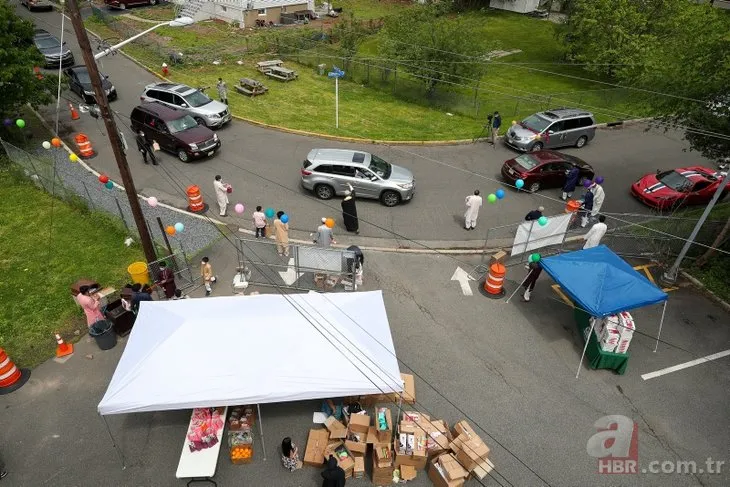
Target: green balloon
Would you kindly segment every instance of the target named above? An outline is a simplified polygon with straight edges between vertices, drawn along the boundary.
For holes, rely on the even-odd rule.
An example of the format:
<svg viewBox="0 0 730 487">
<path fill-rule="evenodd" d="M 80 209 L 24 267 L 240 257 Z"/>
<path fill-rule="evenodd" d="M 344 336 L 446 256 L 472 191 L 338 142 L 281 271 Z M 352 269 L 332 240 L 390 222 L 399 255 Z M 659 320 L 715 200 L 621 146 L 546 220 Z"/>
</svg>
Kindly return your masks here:
<svg viewBox="0 0 730 487">
<path fill-rule="evenodd" d="M 539 253 L 534 253 L 529 255 L 529 262 L 536 263 L 540 261 L 541 259 L 541 257 Z"/>
<path fill-rule="evenodd" d="M 495 203 L 497 200 L 497 196 L 494 194 L 489 194 L 487 198 L 489 203 Z"/>
<path fill-rule="evenodd" d="M 22 119 L 17 119 L 16 121 L 16 125 L 20 128 L 24 128 L 25 126 L 26 125 L 24 120 Z"/>
</svg>

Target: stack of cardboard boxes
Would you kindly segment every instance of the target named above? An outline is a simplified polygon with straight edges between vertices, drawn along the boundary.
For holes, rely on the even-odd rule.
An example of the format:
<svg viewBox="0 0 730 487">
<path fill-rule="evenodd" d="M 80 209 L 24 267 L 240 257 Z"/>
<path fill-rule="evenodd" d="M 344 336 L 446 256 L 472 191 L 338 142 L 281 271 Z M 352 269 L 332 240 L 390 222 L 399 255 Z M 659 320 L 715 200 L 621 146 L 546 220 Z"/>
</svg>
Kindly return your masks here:
<svg viewBox="0 0 730 487">
<path fill-rule="evenodd" d="M 490 450 L 487 446 L 466 421 L 462 420 L 454 425 L 454 437 L 449 447 L 462 467 L 477 478 L 482 479 L 493 469 L 493 464 L 487 458 Z"/>
<path fill-rule="evenodd" d="M 454 455 L 450 453 L 443 453 L 429 460 L 428 476 L 435 487 L 462 487 L 465 481 L 468 476 L 468 472 L 464 469 Z"/>
</svg>

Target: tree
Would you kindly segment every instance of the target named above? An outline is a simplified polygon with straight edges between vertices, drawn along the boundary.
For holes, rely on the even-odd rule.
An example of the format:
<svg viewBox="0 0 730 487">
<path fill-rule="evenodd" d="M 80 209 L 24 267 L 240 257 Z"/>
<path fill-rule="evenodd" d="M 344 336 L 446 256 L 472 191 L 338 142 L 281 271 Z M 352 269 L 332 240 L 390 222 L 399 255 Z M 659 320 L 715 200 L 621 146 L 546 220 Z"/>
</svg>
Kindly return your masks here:
<svg viewBox="0 0 730 487">
<path fill-rule="evenodd" d="M 339 50 L 342 56 L 348 59 L 352 58 L 356 55 L 359 44 L 363 40 L 367 33 L 366 29 L 361 22 L 355 19 L 354 14 L 350 13 L 346 18 L 340 20 L 331 30 L 331 35 L 334 41 L 339 43 Z"/>
<path fill-rule="evenodd" d="M 28 103 L 35 107 L 49 103 L 53 100 L 58 78 L 52 75 L 44 75 L 42 80 L 37 78 L 33 71 L 34 66 L 44 66 L 44 58 L 33 44 L 34 29 L 32 23 L 19 17 L 14 10 L 14 6 L 7 2 L 1 2 L 0 7 L 0 25 L 4 26 L 0 35 L 0 89 L 3 93 L 0 97 L 0 114 L 10 117 L 14 116 L 21 107 Z"/>
<path fill-rule="evenodd" d="M 444 15 L 443 6 L 431 5 L 424 7 L 415 7 L 393 16 L 386 18 L 382 33 L 382 40 L 378 50 L 385 59 L 393 60 L 392 64 L 422 80 L 425 85 L 427 94 L 432 95 L 438 84 L 447 82 L 463 84 L 469 84 L 469 79 L 478 79 L 481 75 L 484 64 L 473 58 L 484 52 L 486 45 L 482 36 L 477 35 L 476 29 L 468 28 L 464 19 L 459 17 L 451 18 Z"/>
</svg>

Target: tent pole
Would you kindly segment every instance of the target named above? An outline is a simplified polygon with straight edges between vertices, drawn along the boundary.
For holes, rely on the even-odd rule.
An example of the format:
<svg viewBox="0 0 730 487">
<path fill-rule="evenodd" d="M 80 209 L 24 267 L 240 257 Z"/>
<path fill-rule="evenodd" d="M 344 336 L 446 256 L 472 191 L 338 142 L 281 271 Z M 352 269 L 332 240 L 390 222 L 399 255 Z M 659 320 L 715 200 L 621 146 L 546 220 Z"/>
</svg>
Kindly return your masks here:
<svg viewBox="0 0 730 487">
<path fill-rule="evenodd" d="M 657 352 L 658 345 L 660 338 L 661 333 L 666 309 L 667 301 L 665 300 L 660 321 L 659 329 L 658 334 L 655 345 L 654 352 Z"/>
<path fill-rule="evenodd" d="M 525 277 L 520 285 L 516 287 L 515 291 L 509 296 L 505 302 L 505 303 L 509 303 L 509 302 L 524 284 L 529 277 L 532 271 L 532 268 Z"/>
<path fill-rule="evenodd" d="M 579 374 L 582 367 L 583 360 L 585 356 L 587 348 L 593 333 L 595 325 L 595 320 L 594 320 L 591 325 L 590 331 L 586 338 L 585 339 L 585 343 L 579 364 L 576 375 L 576 380 L 579 376 Z"/>
<path fill-rule="evenodd" d="M 125 470 L 126 468 L 125 460 L 120 448 L 117 445 L 105 417 L 102 415 L 100 415 L 106 427 L 108 433 L 112 442 L 113 446 L 119 457 L 122 465 L 122 470 Z"/>
<path fill-rule="evenodd" d="M 257 408 L 259 419 L 259 426 L 260 434 L 262 445 L 263 456 L 263 460 L 266 461 L 266 454 L 264 436 L 263 429 L 261 412 L 260 408 L 260 404 L 257 404 Z"/>
</svg>

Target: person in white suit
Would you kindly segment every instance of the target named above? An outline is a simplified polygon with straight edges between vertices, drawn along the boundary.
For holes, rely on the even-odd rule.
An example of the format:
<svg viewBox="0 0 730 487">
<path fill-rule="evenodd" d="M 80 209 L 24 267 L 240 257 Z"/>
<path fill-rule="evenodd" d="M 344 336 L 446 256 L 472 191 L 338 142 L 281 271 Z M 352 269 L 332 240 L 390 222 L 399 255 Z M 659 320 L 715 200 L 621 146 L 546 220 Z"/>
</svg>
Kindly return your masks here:
<svg viewBox="0 0 730 487">
<path fill-rule="evenodd" d="M 228 194 L 228 190 L 227 185 L 222 182 L 222 177 L 219 175 L 215 175 L 214 186 L 216 197 L 217 202 L 219 207 L 219 215 L 222 217 L 226 216 L 226 209 L 229 202 L 227 194 Z"/>
<path fill-rule="evenodd" d="M 605 234 L 607 230 L 607 226 L 605 223 L 606 218 L 604 215 L 600 215 L 598 219 L 598 223 L 595 223 L 591 228 L 583 237 L 585 243 L 583 249 L 587 249 L 595 247 L 599 245 L 602 238 Z"/>
<path fill-rule="evenodd" d="M 599 214 L 605 198 L 605 192 L 602 185 L 604 178 L 600 176 L 595 179 L 595 181 L 590 189 L 594 195 L 593 209 L 591 213 L 591 218 L 596 218 Z"/>
<path fill-rule="evenodd" d="M 465 198 L 466 211 L 464 216 L 465 220 L 465 230 L 471 230 L 475 228 L 477 221 L 479 210 L 483 203 L 483 200 L 479 190 L 475 190 L 473 195 L 470 195 Z"/>
</svg>

